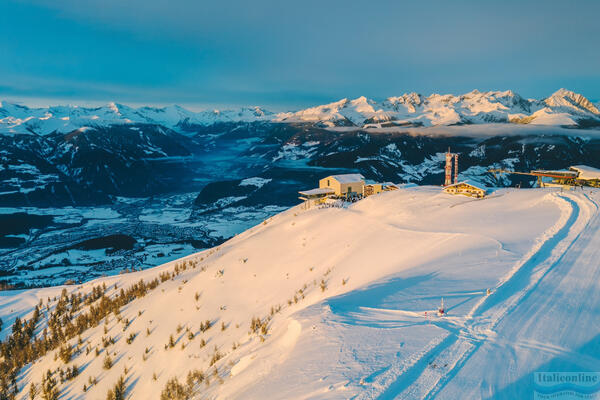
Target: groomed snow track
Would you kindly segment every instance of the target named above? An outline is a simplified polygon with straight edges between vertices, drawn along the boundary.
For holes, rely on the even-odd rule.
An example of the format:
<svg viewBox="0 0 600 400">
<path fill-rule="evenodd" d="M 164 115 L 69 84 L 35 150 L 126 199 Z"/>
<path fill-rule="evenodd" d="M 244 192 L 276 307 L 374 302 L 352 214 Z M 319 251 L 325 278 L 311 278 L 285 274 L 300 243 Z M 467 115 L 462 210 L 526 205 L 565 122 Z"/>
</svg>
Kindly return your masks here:
<svg viewBox="0 0 600 400">
<path fill-rule="evenodd" d="M 501 280 L 488 296 L 483 297 L 464 318 L 425 318 L 421 315 L 416 315 L 398 310 L 376 310 L 364 308 L 352 315 L 357 323 L 366 318 L 372 324 L 376 323 L 371 314 L 393 312 L 396 326 L 408 323 L 432 324 L 447 331 L 447 336 L 424 351 L 406 367 L 391 366 L 355 398 L 364 399 L 504 398 L 509 399 L 533 397 L 532 373 L 536 371 L 597 371 L 600 365 L 600 317 L 586 312 L 597 309 L 600 299 L 599 291 L 600 273 L 600 217 L 598 212 L 599 194 L 596 190 L 591 195 L 555 194 L 557 202 L 562 202 L 563 219 L 547 233 L 543 240 Z M 581 354 L 582 347 L 588 350 Z M 385 324 L 392 322 L 387 318 Z"/>
</svg>

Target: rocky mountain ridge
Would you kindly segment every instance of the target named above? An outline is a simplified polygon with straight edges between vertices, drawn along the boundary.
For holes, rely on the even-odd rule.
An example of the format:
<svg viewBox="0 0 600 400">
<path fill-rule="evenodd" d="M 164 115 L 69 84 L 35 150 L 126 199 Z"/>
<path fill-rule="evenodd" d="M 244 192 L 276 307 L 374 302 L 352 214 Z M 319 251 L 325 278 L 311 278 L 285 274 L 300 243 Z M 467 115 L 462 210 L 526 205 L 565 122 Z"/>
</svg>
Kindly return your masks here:
<svg viewBox="0 0 600 400">
<path fill-rule="evenodd" d="M 136 108 L 116 103 L 98 107 L 83 107 L 74 105 L 37 108 L 6 102 L 0 102 L 0 133 L 7 134 L 28 133 L 42 135 L 54 133 L 66 133 L 116 125 L 155 124 L 182 133 L 194 132 L 201 127 L 230 123 L 309 123 L 328 128 L 339 126 L 366 128 L 421 126 L 439 126 L 490 123 L 510 123 L 575 127 L 600 127 L 600 111 L 597 106 L 580 94 L 561 88 L 546 99 L 526 99 L 511 90 L 481 92 L 476 90 L 460 95 L 445 95 L 433 94 L 426 96 L 416 93 L 410 93 L 377 101 L 363 96 L 352 100 L 346 99 L 293 112 L 274 113 L 259 107 L 247 107 L 234 110 L 210 110 L 194 112 L 177 105 L 162 107 L 142 107 Z"/>
</svg>

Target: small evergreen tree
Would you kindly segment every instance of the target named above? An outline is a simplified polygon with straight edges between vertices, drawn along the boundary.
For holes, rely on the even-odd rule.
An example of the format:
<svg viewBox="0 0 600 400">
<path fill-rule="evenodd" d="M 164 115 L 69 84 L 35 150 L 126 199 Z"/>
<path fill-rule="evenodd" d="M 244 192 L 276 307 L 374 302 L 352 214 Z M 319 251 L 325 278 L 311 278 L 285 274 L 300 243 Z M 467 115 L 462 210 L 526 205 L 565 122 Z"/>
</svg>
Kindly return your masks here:
<svg viewBox="0 0 600 400">
<path fill-rule="evenodd" d="M 30 400 L 34 400 L 38 392 L 38 390 L 37 386 L 33 381 L 30 385 L 29 392 L 29 396 Z"/>
<path fill-rule="evenodd" d="M 57 383 L 56 379 L 53 377 L 52 373 L 49 369 L 44 376 L 43 374 L 42 381 L 42 400 L 58 400 L 59 395 L 59 391 L 56 387 Z"/>
<path fill-rule="evenodd" d="M 125 392 L 126 390 L 125 383 L 123 375 L 121 375 L 118 380 L 114 387 L 107 392 L 107 396 L 106 399 L 109 400 L 125 400 Z"/>
<path fill-rule="evenodd" d="M 108 370 L 112 367 L 113 363 L 112 358 L 107 354 L 103 362 L 103 368 L 107 370 Z"/>
</svg>

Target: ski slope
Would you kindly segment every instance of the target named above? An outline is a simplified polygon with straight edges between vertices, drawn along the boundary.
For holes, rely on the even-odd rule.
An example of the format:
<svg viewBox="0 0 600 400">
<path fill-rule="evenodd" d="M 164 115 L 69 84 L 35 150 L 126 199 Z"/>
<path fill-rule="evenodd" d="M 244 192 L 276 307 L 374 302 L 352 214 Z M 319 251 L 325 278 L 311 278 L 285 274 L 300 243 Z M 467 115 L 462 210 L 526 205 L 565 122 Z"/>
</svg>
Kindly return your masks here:
<svg viewBox="0 0 600 400">
<path fill-rule="evenodd" d="M 533 371 L 596 371 L 600 362 L 599 319 L 595 317 L 600 311 L 600 241 L 598 209 L 600 190 L 564 191 L 557 189 L 501 189 L 482 200 L 444 194 L 437 187 L 413 187 L 373 196 L 344 209 L 333 208 L 304 210 L 298 207 L 283 212 L 216 248 L 185 258 L 194 265 L 121 309 L 120 316 L 130 321 L 126 326 L 110 314 L 107 321 L 81 334 L 82 347 L 99 348 L 100 354 L 78 352 L 68 364 L 78 364 L 81 375 L 60 385 L 62 399 L 104 398 L 126 367 L 127 396 L 133 399 L 157 399 L 167 380 L 175 376 L 183 383 L 189 370 L 200 369 L 211 379 L 193 388 L 195 398 L 228 399 L 332 399 L 531 398 Z M 8 335 L 15 316 L 27 317 L 40 299 L 51 298 L 50 312 L 63 287 L 0 293 L 0 317 L 5 321 L 2 338 Z M 108 296 L 142 279 L 149 280 L 181 263 L 177 260 L 159 267 L 66 287 L 69 292 L 89 292 L 92 287 L 105 282 Z M 65 365 L 50 352 L 22 369 L 18 375 L 19 399 L 25 399 L 31 382 L 39 383 L 44 372 Z M 249 332 L 253 316 L 268 322 L 268 330 L 263 335 Z M 101 366 L 106 353 L 113 355 L 115 365 L 107 370 Z M 448 315 L 440 318 L 435 312 L 443 296 Z M 105 348 L 101 345 L 102 336 L 113 336 L 115 343 Z M 198 326 L 208 318 L 214 326 L 203 333 Z M 96 377 L 98 383 L 82 391 L 90 376 Z M 210 366 L 216 348 L 223 357 Z M 165 347 L 173 334 L 176 346 Z M 132 333 L 136 335 L 131 344 L 125 340 Z M 38 335 L 44 327 L 44 317 L 37 329 Z M 77 347 L 76 337 L 69 342 Z"/>
</svg>

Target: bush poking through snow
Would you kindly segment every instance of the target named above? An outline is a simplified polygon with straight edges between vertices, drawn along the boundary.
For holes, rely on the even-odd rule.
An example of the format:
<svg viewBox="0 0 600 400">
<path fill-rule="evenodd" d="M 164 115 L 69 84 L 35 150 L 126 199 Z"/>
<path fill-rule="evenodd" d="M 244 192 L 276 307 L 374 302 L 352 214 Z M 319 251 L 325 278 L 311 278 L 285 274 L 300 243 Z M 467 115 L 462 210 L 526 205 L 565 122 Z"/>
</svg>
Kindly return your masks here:
<svg viewBox="0 0 600 400">
<path fill-rule="evenodd" d="M 34 400 L 38 392 L 38 390 L 37 386 L 33 381 L 30 385 L 29 392 L 29 396 L 30 400 Z"/>
<path fill-rule="evenodd" d="M 206 321 L 200 324 L 200 328 L 201 332 L 205 332 L 209 329 L 210 329 L 212 325 L 210 320 L 206 320 Z"/>
<path fill-rule="evenodd" d="M 64 374 L 64 381 L 68 381 L 73 379 L 79 375 L 79 370 L 77 365 L 75 364 L 71 367 L 69 367 L 67 368 L 65 373 Z"/>
<path fill-rule="evenodd" d="M 265 336 L 268 332 L 268 325 L 269 319 L 268 317 L 264 319 L 264 321 L 259 318 L 255 317 L 253 317 L 251 321 L 250 328 L 250 332 L 253 333 L 258 334 L 259 332 Z"/>
<path fill-rule="evenodd" d="M 107 354 L 103 362 L 103 367 L 105 370 L 109 370 L 112 366 L 113 365 L 113 361 L 111 357 Z"/>
<path fill-rule="evenodd" d="M 60 347 L 58 352 L 59 354 L 60 359 L 66 364 L 71 360 L 72 356 L 72 350 L 71 345 L 67 344 Z"/>
<path fill-rule="evenodd" d="M 209 366 L 212 366 L 222 358 L 223 358 L 224 355 L 220 353 L 216 347 L 215 345 L 215 351 L 212 356 L 210 361 Z"/>
<path fill-rule="evenodd" d="M 160 400 L 188 400 L 191 395 L 189 388 L 182 384 L 175 378 L 171 378 L 166 384 L 160 395 Z"/>
<path fill-rule="evenodd" d="M 320 283 L 320 287 L 322 292 L 324 292 L 327 288 L 327 284 L 323 278 Z"/>
<path fill-rule="evenodd" d="M 189 371 L 187 377 L 186 382 L 188 386 L 188 388 L 193 388 L 195 384 L 199 384 L 203 382 L 205 378 L 205 376 L 203 372 L 199 370 L 195 369 L 197 370 Z"/>
<path fill-rule="evenodd" d="M 115 342 L 114 338 L 110 337 L 103 337 L 101 338 L 103 345 L 103 347 L 106 348 L 110 345 L 115 343 Z"/>
<path fill-rule="evenodd" d="M 114 387 L 107 392 L 107 396 L 106 399 L 109 400 L 124 400 L 125 398 L 125 392 L 126 390 L 125 383 L 123 375 L 121 375 L 118 380 Z"/>
<path fill-rule="evenodd" d="M 133 333 L 131 333 L 126 340 L 127 344 L 132 344 L 136 337 L 137 336 Z"/>
<path fill-rule="evenodd" d="M 57 388 L 56 389 L 57 382 L 50 370 L 47 370 L 46 374 L 43 375 L 42 380 L 42 398 L 45 400 L 57 400 L 59 396 L 59 392 Z"/>
</svg>

